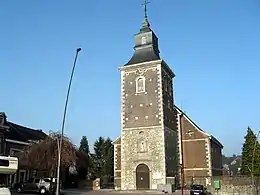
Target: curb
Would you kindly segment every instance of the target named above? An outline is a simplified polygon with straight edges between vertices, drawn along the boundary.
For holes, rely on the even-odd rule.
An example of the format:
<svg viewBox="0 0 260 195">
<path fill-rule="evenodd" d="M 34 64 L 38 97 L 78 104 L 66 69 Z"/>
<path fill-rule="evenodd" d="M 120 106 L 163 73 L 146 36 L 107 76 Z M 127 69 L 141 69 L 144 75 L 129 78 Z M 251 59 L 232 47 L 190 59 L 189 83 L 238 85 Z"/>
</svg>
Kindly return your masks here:
<svg viewBox="0 0 260 195">
<path fill-rule="evenodd" d="M 111 193 L 115 193 L 122 194 L 120 193 L 129 194 L 165 194 L 164 192 L 158 191 L 142 191 L 136 190 L 130 191 L 124 190 L 126 191 L 122 190 L 114 190 L 110 191 L 107 192 Z"/>
</svg>

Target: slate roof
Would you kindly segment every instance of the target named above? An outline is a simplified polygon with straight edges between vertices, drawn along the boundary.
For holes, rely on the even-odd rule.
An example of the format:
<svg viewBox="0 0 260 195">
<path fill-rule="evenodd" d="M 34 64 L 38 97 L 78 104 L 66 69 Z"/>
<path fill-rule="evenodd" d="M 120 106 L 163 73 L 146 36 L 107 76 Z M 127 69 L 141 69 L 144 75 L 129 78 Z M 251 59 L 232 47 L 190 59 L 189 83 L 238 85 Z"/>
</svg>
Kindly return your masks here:
<svg viewBox="0 0 260 195">
<path fill-rule="evenodd" d="M 159 60 L 161 59 L 158 53 L 153 50 L 155 49 L 151 48 L 148 48 L 144 50 L 139 50 L 135 51 L 132 57 L 126 65 L 125 63 L 125 66 L 133 64 L 141 63 L 150 61 Z"/>
<path fill-rule="evenodd" d="M 32 141 L 36 141 L 42 139 L 44 139 L 47 135 L 41 130 L 37 130 L 22 126 L 11 122 L 7 122 L 7 124 L 9 127 L 9 129 L 7 133 L 6 132 L 6 137 L 7 139 L 11 139 L 13 140 L 27 142 Z"/>
<path fill-rule="evenodd" d="M 134 36 L 136 37 L 135 48 L 134 46 L 135 51 L 132 57 L 124 66 L 136 64 L 146 62 L 157 60 L 160 60 L 158 45 L 158 39 L 157 37 L 150 27 L 150 26 L 149 22 L 147 18 L 145 18 L 144 22 L 139 32 Z M 142 43 L 140 46 L 140 39 L 144 34 L 149 41 L 145 44 L 143 45 Z"/>
</svg>

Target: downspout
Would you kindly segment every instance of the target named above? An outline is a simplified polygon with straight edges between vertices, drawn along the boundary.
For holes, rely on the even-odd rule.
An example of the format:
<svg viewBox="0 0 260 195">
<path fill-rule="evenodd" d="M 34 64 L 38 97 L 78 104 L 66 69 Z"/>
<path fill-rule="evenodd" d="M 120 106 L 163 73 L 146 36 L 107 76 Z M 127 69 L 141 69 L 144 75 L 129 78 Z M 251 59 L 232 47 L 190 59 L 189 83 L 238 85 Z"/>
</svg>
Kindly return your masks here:
<svg viewBox="0 0 260 195">
<path fill-rule="evenodd" d="M 183 111 L 180 115 L 180 132 L 181 148 L 181 157 L 182 161 L 181 166 L 181 195 L 184 195 L 184 180 L 185 182 L 184 175 L 184 161 L 183 152 L 184 154 L 183 149 L 183 125 L 182 123 Z"/>
</svg>

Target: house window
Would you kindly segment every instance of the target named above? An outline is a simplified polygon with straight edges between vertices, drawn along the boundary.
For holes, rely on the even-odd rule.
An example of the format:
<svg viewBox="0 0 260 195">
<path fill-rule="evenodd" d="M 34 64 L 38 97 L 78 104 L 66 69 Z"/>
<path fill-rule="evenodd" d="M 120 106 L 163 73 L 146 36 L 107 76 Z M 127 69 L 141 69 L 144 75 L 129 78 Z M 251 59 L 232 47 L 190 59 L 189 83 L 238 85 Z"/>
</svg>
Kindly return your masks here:
<svg viewBox="0 0 260 195">
<path fill-rule="evenodd" d="M 10 156 L 12 156 L 17 157 L 18 155 L 18 153 L 23 152 L 22 150 L 14 148 L 10 148 Z"/>
<path fill-rule="evenodd" d="M 136 80 L 136 92 L 139 93 L 146 91 L 145 90 L 145 78 L 143 77 L 138 77 Z"/>
</svg>

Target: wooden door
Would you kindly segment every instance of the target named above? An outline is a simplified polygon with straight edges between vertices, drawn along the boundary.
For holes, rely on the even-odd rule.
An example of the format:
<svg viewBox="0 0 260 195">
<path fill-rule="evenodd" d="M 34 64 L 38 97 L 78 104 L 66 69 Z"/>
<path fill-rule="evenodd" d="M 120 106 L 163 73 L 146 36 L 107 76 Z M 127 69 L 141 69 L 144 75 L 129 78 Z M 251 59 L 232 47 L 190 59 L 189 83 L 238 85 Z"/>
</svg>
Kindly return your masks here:
<svg viewBox="0 0 260 195">
<path fill-rule="evenodd" d="M 150 189 L 150 172 L 148 166 L 144 164 L 139 164 L 136 169 L 136 186 L 137 190 L 145 190 Z"/>
</svg>

